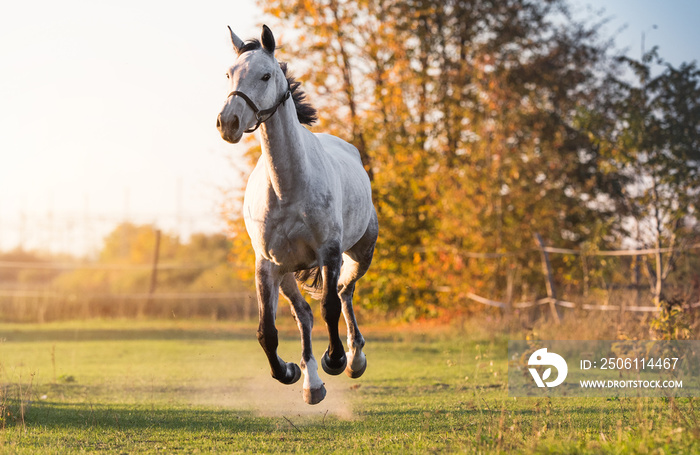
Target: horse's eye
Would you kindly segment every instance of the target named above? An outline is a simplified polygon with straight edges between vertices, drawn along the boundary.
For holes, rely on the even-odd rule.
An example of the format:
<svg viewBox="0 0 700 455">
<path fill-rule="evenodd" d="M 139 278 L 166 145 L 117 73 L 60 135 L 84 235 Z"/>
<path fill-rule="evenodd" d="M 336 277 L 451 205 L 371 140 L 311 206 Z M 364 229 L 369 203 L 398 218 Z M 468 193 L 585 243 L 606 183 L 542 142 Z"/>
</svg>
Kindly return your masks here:
<svg viewBox="0 0 700 455">
<path fill-rule="evenodd" d="M 265 81 L 269 81 L 271 77 L 271 74 L 269 73 L 265 73 L 267 74 L 263 75 L 262 80 Z"/>
</svg>

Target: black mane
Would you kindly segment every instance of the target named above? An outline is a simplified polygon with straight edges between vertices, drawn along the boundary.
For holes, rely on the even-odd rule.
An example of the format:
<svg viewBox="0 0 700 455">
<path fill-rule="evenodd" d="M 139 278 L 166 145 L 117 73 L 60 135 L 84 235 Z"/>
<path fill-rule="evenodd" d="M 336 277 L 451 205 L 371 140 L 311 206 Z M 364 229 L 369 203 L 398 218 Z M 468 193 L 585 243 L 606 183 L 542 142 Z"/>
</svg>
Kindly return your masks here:
<svg viewBox="0 0 700 455">
<path fill-rule="evenodd" d="M 288 73 L 287 64 L 284 62 L 280 62 L 279 64 L 290 86 L 292 96 L 296 109 L 299 122 L 310 126 L 318 120 L 317 111 L 306 98 L 306 93 L 301 88 L 301 83 L 295 80 L 295 78 Z"/>
<path fill-rule="evenodd" d="M 281 61 L 279 64 L 290 86 L 292 96 L 300 123 L 312 126 L 318 119 L 317 111 L 306 98 L 305 92 L 300 88 L 301 83 L 288 73 L 287 63 Z M 238 55 L 251 51 L 264 49 L 260 41 L 256 39 L 252 39 L 245 42 L 243 46 L 238 50 Z"/>
</svg>

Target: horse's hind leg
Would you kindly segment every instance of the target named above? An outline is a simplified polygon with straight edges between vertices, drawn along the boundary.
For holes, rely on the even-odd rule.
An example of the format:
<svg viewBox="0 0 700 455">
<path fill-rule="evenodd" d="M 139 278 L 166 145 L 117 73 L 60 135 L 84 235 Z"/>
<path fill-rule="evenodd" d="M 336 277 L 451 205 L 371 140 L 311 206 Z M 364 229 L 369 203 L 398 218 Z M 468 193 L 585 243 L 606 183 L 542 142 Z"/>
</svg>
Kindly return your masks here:
<svg viewBox="0 0 700 455">
<path fill-rule="evenodd" d="M 348 376 L 352 378 L 358 378 L 364 373 L 367 363 L 365 355 L 362 351 L 365 341 L 359 329 L 354 313 L 352 305 L 352 298 L 355 287 L 355 282 L 350 283 L 341 287 L 340 294 L 342 302 L 343 315 L 346 321 L 347 329 L 347 335 L 348 351 L 346 355 L 348 362 L 345 371 Z"/>
<path fill-rule="evenodd" d="M 272 377 L 285 384 L 292 384 L 300 379 L 301 371 L 295 363 L 286 363 L 277 355 L 278 339 L 278 333 L 275 325 L 275 321 L 278 302 L 279 289 L 281 278 L 277 269 L 273 264 L 263 258 L 256 258 L 256 286 L 259 309 L 259 326 L 257 336 L 270 364 Z"/>
<path fill-rule="evenodd" d="M 313 314 L 310 307 L 301 294 L 294 278 L 292 274 L 286 274 L 283 278 L 281 284 L 281 289 L 283 294 L 290 302 L 292 306 L 292 312 L 297 323 L 301 334 L 302 354 L 302 358 L 300 364 L 302 373 L 304 374 L 303 395 L 305 402 L 309 404 L 316 404 L 323 400 L 326 394 L 324 385 L 318 374 L 318 365 L 313 355 L 312 348 L 311 334 L 313 325 Z"/>
<path fill-rule="evenodd" d="M 339 336 L 338 323 L 341 312 L 341 301 L 338 294 L 338 282 L 340 274 L 342 259 L 342 252 L 339 245 L 334 245 L 325 252 L 320 262 L 323 264 L 321 270 L 323 281 L 323 293 L 321 301 L 322 309 L 322 315 L 326 324 L 329 336 L 329 346 L 321 360 L 322 367 L 326 373 L 333 375 L 337 375 L 343 372 L 346 367 L 347 361 L 342 342 Z"/>
<path fill-rule="evenodd" d="M 377 238 L 378 227 L 375 215 L 361 240 L 343 255 L 344 259 L 339 284 L 339 293 L 342 303 L 342 310 L 347 326 L 348 346 L 349 350 L 347 354 L 348 363 L 345 373 L 352 378 L 358 378 L 364 373 L 367 363 L 365 355 L 362 351 L 365 341 L 359 329 L 353 308 L 352 301 L 356 283 L 367 271 L 371 263 Z"/>
</svg>

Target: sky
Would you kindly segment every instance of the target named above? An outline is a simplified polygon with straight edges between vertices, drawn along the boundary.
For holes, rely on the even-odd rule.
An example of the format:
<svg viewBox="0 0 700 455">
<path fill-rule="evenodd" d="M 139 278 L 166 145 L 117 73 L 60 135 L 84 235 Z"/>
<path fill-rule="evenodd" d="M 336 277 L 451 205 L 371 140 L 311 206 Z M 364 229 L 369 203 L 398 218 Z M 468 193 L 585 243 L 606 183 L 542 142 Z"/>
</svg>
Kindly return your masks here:
<svg viewBox="0 0 700 455">
<path fill-rule="evenodd" d="M 241 154 L 245 146 L 224 143 L 215 127 L 215 119 L 227 94 L 225 71 L 234 59 L 226 26 L 230 25 L 241 38 L 256 37 L 265 18 L 253 0 L 204 0 L 197 2 L 70 0 L 54 1 L 41 0 L 30 2 L 5 2 L 0 17 L 0 251 L 17 246 L 85 255 L 96 252 L 103 236 L 121 220 L 151 224 L 186 238 L 190 232 L 224 232 L 219 209 L 224 199 L 222 189 L 241 185 L 230 161 Z M 658 44 L 662 56 L 675 65 L 685 61 L 700 60 L 700 28 L 695 25 L 700 16 L 700 2 L 688 0 L 578 0 L 572 3 L 578 17 L 588 17 L 605 8 L 603 16 L 611 18 L 602 31 L 616 37 L 617 48 L 628 48 L 630 55 L 638 59 L 643 31 L 647 49 Z M 279 42 L 284 31 L 274 30 Z"/>
<path fill-rule="evenodd" d="M 614 38 L 616 47 L 622 50 L 627 50 L 627 55 L 638 60 L 641 55 L 642 33 L 645 37 L 645 50 L 649 50 L 654 46 L 658 46 L 660 56 L 666 61 L 676 66 L 684 62 L 700 61 L 700 49 L 697 45 L 700 40 L 700 27 L 696 26 L 700 18 L 700 2 L 693 0 L 576 0 L 570 2 L 580 18 L 590 17 L 592 13 L 602 12 L 601 18 L 607 18 L 608 22 L 603 28 L 603 33 Z"/>
</svg>

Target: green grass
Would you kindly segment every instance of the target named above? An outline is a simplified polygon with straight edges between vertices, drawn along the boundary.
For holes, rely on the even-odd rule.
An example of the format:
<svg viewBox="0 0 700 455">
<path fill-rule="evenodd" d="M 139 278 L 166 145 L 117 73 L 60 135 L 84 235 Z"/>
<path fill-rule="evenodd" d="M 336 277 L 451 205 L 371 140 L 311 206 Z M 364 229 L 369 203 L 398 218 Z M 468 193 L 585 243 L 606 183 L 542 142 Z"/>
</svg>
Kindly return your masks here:
<svg viewBox="0 0 700 455">
<path fill-rule="evenodd" d="M 0 324 L 0 411 L 0 453 L 74 453 L 95 451 L 108 453 L 281 452 L 401 453 L 450 452 L 505 453 L 688 453 L 700 451 L 697 402 L 689 399 L 515 398 L 507 397 L 507 337 L 482 330 L 432 329 L 366 329 L 368 368 L 363 378 L 328 377 L 321 371 L 329 396 L 316 407 L 302 403 L 301 382 L 287 387 L 270 378 L 266 360 L 255 338 L 255 325 L 200 322 L 168 322 L 100 321 L 38 325 Z M 292 326 L 281 328 L 280 354 L 286 361 L 298 361 L 300 354 L 299 336 Z M 316 356 L 322 355 L 327 337 L 320 328 L 314 331 Z"/>
</svg>

